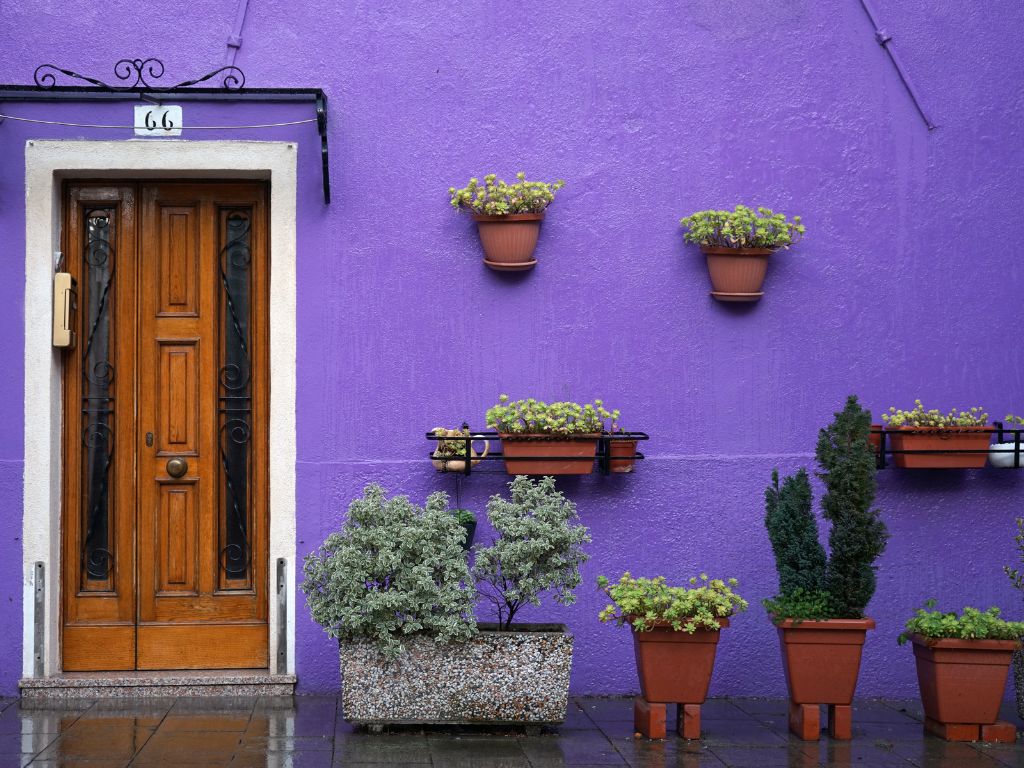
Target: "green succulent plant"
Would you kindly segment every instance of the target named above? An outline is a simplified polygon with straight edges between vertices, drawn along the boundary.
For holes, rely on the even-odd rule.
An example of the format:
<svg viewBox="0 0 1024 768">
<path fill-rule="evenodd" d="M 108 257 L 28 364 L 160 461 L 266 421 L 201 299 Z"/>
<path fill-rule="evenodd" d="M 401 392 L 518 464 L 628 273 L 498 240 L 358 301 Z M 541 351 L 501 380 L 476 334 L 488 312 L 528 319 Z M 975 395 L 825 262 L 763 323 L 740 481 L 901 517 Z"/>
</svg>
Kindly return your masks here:
<svg viewBox="0 0 1024 768">
<path fill-rule="evenodd" d="M 687 230 L 684 234 L 685 241 L 707 247 L 787 249 L 802 238 L 806 229 L 798 215 L 790 220 L 783 214 L 764 207 L 752 208 L 738 204 L 733 211 L 721 210 L 698 211 L 680 220 L 680 224 Z"/>
<path fill-rule="evenodd" d="M 556 402 L 548 403 L 532 398 L 510 402 L 508 395 L 502 394 L 499 398 L 499 403 L 489 409 L 486 414 L 487 425 L 502 433 L 515 434 L 538 434 L 559 435 L 599 433 L 603 431 L 605 419 L 611 419 L 616 426 L 620 412 L 606 410 L 601 399 L 584 405 L 573 402 Z"/>
<path fill-rule="evenodd" d="M 659 624 L 668 624 L 675 630 L 692 634 L 698 630 L 719 630 L 722 620 L 748 608 L 748 602 L 733 590 L 739 584 L 736 579 L 711 579 L 705 574 L 689 579 L 689 586 L 669 586 L 662 575 L 655 578 L 634 577 L 627 571 L 613 584 L 604 576 L 598 576 L 598 587 L 613 601 L 598 614 L 602 622 L 614 622 L 619 626 L 628 623 L 637 631 L 646 631 Z"/>
<path fill-rule="evenodd" d="M 449 187 L 450 203 L 455 210 L 467 209 L 476 214 L 495 216 L 528 213 L 541 213 L 554 200 L 555 194 L 566 183 L 561 179 L 552 183 L 526 181 L 525 173 L 521 172 L 516 175 L 516 181 L 511 184 L 497 178 L 496 174 L 489 174 L 483 177 L 483 186 L 476 177 L 470 179 L 466 187 L 458 189 L 454 187 Z"/>
<path fill-rule="evenodd" d="M 914 634 L 933 639 L 950 638 L 968 640 L 1019 640 L 1024 634 L 1024 622 L 1007 621 L 1001 618 L 1001 610 L 997 607 L 991 607 L 984 612 L 974 607 L 965 607 L 961 613 L 932 610 L 936 604 L 936 600 L 928 600 L 923 608 L 918 608 L 912 618 L 907 621 L 904 632 L 898 638 L 898 643 L 902 645 L 910 639 L 909 635 Z"/>
<path fill-rule="evenodd" d="M 925 410 L 920 399 L 916 399 L 914 408 L 908 412 L 891 406 L 888 413 L 883 413 L 882 419 L 889 427 L 927 427 L 940 428 L 973 427 L 984 426 L 988 424 L 989 414 L 980 407 L 973 407 L 968 410 L 951 409 L 948 413 L 943 413 L 936 409 Z"/>
</svg>

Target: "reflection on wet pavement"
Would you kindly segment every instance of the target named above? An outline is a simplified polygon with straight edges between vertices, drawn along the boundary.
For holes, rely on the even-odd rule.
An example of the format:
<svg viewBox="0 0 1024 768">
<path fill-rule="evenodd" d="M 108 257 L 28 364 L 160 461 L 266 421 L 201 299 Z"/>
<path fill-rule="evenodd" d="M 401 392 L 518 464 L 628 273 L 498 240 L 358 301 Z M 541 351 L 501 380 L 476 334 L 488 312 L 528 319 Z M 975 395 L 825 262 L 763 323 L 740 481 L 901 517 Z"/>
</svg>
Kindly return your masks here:
<svg viewBox="0 0 1024 768">
<path fill-rule="evenodd" d="M 701 741 L 685 741 L 674 735 L 661 742 L 637 738 L 633 732 L 631 698 L 575 698 L 564 726 L 537 734 L 507 729 L 466 728 L 406 729 L 371 735 L 344 722 L 336 697 L 298 696 L 294 697 L 86 700 L 40 703 L 0 700 L 0 766 L 115 768 L 126 766 L 230 766 L 240 768 L 330 768 L 334 766 L 451 766 L 457 768 L 540 768 L 610 766 L 697 768 L 731 766 L 741 768 L 840 766 L 947 768 L 1001 768 L 1024 765 L 1024 750 L 1021 746 L 947 743 L 923 733 L 917 703 L 866 701 L 855 704 L 853 741 L 800 742 L 788 734 L 785 700 L 717 699 L 705 703 Z M 1017 723 L 1011 706 L 1005 706 L 1002 718 Z"/>
</svg>

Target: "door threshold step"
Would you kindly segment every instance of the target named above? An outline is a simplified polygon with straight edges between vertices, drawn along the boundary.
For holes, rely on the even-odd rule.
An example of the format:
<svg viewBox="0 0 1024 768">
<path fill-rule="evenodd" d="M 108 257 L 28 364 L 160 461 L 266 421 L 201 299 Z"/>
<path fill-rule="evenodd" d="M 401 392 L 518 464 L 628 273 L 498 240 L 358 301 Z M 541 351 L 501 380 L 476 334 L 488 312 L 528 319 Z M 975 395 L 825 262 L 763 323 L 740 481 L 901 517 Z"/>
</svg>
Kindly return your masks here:
<svg viewBox="0 0 1024 768">
<path fill-rule="evenodd" d="M 25 678 L 19 681 L 22 701 L 39 701 L 77 699 L 227 696 L 293 696 L 297 677 L 293 675 L 272 674 L 264 670 L 181 670 L 177 671 L 138 671 L 67 673 L 45 678 Z"/>
</svg>

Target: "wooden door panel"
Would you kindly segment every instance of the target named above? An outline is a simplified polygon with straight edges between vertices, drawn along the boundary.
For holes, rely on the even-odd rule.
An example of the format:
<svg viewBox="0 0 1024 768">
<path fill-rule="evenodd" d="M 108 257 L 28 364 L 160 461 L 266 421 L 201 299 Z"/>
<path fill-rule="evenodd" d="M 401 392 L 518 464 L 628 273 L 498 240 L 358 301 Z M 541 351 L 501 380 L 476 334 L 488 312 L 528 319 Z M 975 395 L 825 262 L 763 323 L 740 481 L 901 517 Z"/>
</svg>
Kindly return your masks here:
<svg viewBox="0 0 1024 768">
<path fill-rule="evenodd" d="M 69 359 L 65 374 L 66 444 L 64 567 L 64 666 L 65 670 L 266 667 L 269 663 L 267 627 L 267 291 L 266 188 L 258 183 L 157 182 L 132 185 L 69 185 L 65 249 L 87 301 L 110 301 L 95 351 Z M 107 272 L 91 273 L 89 240 L 102 220 L 118 257 L 116 277 L 106 294 L 102 285 Z M 74 437 L 90 420 L 88 403 L 100 396 L 105 423 L 92 429 L 110 437 L 91 437 L 109 451 L 110 472 L 102 473 L 103 453 Z M 172 477 L 170 459 L 187 461 L 185 473 Z M 95 525 L 96 499 L 105 499 L 103 524 Z M 110 492 L 93 490 L 103 477 Z M 96 359 L 109 348 L 113 363 Z M 107 571 L 93 561 L 110 559 Z"/>
</svg>

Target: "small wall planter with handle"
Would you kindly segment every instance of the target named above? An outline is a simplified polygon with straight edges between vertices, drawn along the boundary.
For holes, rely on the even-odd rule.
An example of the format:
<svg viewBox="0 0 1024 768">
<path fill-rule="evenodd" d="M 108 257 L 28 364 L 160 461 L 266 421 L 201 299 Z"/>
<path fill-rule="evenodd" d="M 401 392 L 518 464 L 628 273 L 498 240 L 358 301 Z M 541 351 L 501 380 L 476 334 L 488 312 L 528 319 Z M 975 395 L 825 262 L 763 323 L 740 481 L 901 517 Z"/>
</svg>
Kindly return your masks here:
<svg viewBox="0 0 1024 768">
<path fill-rule="evenodd" d="M 985 465 L 994 428 L 988 425 L 988 414 L 978 407 L 963 411 L 953 410 L 946 414 L 934 409 L 925 411 L 919 398 L 910 412 L 891 407 L 882 417 L 887 424 L 886 433 L 896 467 L 912 469 L 959 469 L 980 468 Z"/>
<path fill-rule="evenodd" d="M 650 579 L 633 577 L 627 571 L 614 585 L 601 576 L 598 585 L 613 601 L 600 614 L 601 621 L 631 626 L 641 694 L 634 702 L 634 728 L 649 738 L 664 738 L 666 734 L 666 705 L 674 703 L 680 706 L 680 735 L 688 739 L 700 738 L 701 706 L 707 696 L 715 660 L 720 630 L 729 626 L 729 616 L 746 609 L 748 604 L 734 590 L 737 580 L 710 579 L 705 575 L 690 580 L 690 586 L 668 586 L 664 577 Z"/>
<path fill-rule="evenodd" d="M 771 254 L 779 249 L 787 249 L 801 238 L 806 230 L 799 215 L 790 220 L 784 215 L 763 207 L 753 209 L 738 204 L 733 211 L 717 210 L 698 211 L 681 220 L 681 225 L 687 230 L 684 235 L 685 241 L 699 245 L 705 257 L 712 286 L 711 296 L 720 301 L 735 302 L 751 302 L 759 300 L 763 295 L 762 288 Z"/>
<path fill-rule="evenodd" d="M 1010 414 L 1004 419 L 1006 426 L 1001 422 L 995 422 L 996 436 L 996 442 L 991 445 L 989 455 L 989 462 L 993 467 L 1010 468 L 1024 468 L 1024 445 L 1022 445 L 1024 418 Z"/>
<path fill-rule="evenodd" d="M 1024 623 L 1003 621 L 996 607 L 984 612 L 968 607 L 960 615 L 920 609 L 907 624 L 906 631 L 899 639 L 902 644 L 909 640 L 913 645 L 918 679 L 927 730 L 949 741 L 973 741 L 1016 742 L 1016 727 L 997 720 L 1012 658 L 1021 645 L 1019 637 L 1024 634 Z M 934 602 L 930 601 L 926 608 L 933 608 Z"/>
<path fill-rule="evenodd" d="M 562 179 L 552 183 L 526 181 L 525 173 L 519 172 L 513 184 L 508 184 L 492 173 L 485 176 L 481 186 L 477 178 L 471 178 L 465 188 L 450 188 L 451 204 L 456 210 L 466 209 L 472 212 L 484 252 L 484 262 L 489 268 L 500 271 L 522 271 L 532 269 L 538 262 L 533 258 L 546 208 L 554 199 L 555 193 L 565 185 Z"/>
</svg>

